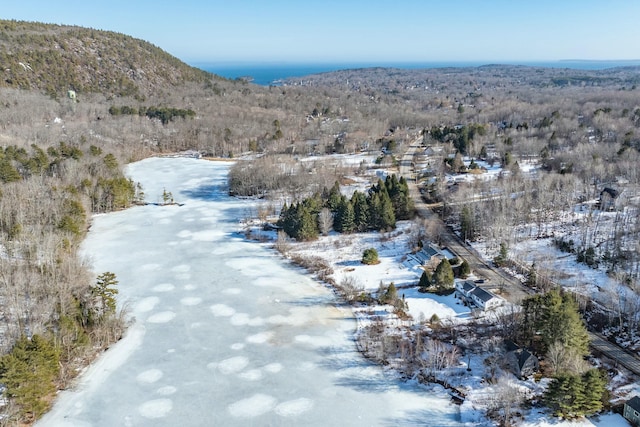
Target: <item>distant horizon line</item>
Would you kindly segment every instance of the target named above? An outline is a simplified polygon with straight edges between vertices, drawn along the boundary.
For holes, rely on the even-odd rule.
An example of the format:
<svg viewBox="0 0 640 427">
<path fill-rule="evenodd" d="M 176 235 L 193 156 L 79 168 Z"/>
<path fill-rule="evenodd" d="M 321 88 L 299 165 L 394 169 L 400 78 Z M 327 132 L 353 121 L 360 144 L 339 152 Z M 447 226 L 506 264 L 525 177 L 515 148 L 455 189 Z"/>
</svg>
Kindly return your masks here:
<svg viewBox="0 0 640 427">
<path fill-rule="evenodd" d="M 375 64 L 385 65 L 402 64 L 409 65 L 432 64 L 479 64 L 486 65 L 501 64 L 514 65 L 523 64 L 577 62 L 590 63 L 629 63 L 640 62 L 640 58 L 634 59 L 593 59 L 567 58 L 565 59 L 552 59 L 504 60 L 467 60 L 463 59 L 453 60 L 386 60 L 382 61 L 370 60 L 324 60 L 320 61 L 316 60 L 215 60 L 194 60 L 184 61 L 192 65 L 221 66 L 271 65 L 277 66 L 288 65 L 366 65 L 371 66 Z"/>
</svg>

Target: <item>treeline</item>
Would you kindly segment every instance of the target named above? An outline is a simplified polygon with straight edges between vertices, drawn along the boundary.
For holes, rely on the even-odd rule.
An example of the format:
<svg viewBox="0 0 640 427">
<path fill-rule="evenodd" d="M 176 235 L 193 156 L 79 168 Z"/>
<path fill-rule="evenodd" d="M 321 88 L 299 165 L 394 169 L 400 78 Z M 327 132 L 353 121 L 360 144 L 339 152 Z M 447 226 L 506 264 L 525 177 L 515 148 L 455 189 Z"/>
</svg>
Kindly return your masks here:
<svg viewBox="0 0 640 427">
<path fill-rule="evenodd" d="M 572 294 L 555 290 L 543 294 L 539 294 L 528 297 L 522 301 L 522 319 L 520 325 L 520 343 L 532 349 L 538 354 L 544 355 L 546 366 L 553 378 L 544 396 L 545 403 L 553 410 L 555 415 L 567 418 L 575 418 L 596 413 L 602 409 L 605 398 L 607 381 L 606 375 L 596 368 L 592 368 L 584 359 L 589 353 L 589 338 L 585 324 L 579 312 L 577 303 Z"/>
<path fill-rule="evenodd" d="M 469 124 L 467 125 L 461 125 L 452 127 L 448 126 L 434 126 L 428 131 L 428 135 L 435 140 L 442 143 L 451 142 L 457 151 L 464 155 L 467 154 L 469 144 L 473 141 L 476 135 L 484 136 L 486 133 L 486 129 L 484 125 L 478 124 Z"/>
<path fill-rule="evenodd" d="M 6 75 L 0 82 L 0 86 L 24 89 L 38 89 L 55 98 L 70 89 L 85 93 L 93 92 L 135 97 L 140 100 L 164 86 L 189 82 L 206 82 L 214 76 L 201 70 L 187 65 L 150 43 L 123 34 L 86 28 L 17 21 L 0 20 L 0 60 Z"/>
<path fill-rule="evenodd" d="M 95 282 L 87 266 L 76 252 L 87 230 L 91 213 L 106 212 L 130 206 L 141 193 L 134 183 L 123 176 L 119 161 L 113 153 L 105 153 L 99 146 L 61 141 L 51 145 L 32 144 L 28 146 L 10 145 L 0 148 L 0 307 L 3 314 L 0 324 L 3 332 L 0 344 L 4 356 L 0 356 L 0 378 L 8 403 L 2 407 L 2 418 L 8 422 L 31 422 L 48 408 L 55 390 L 66 385 L 92 355 L 119 339 L 125 327 L 124 319 L 115 307 L 115 275 L 106 275 Z"/>
<path fill-rule="evenodd" d="M 151 106 L 149 107 L 141 106 L 137 108 L 128 106 L 116 107 L 118 106 L 111 106 L 108 111 L 112 116 L 127 115 L 134 115 L 145 116 L 151 119 L 158 119 L 165 125 L 172 121 L 177 117 L 183 119 L 195 117 L 196 113 L 190 109 L 182 109 L 167 107 L 157 107 Z"/>
<path fill-rule="evenodd" d="M 356 190 L 350 198 L 340 193 L 340 185 L 337 181 L 330 190 L 325 187 L 323 191 L 290 206 L 286 204 L 282 207 L 280 217 L 277 224 L 291 237 L 297 240 L 313 240 L 321 233 L 326 234 L 332 229 L 340 233 L 364 232 L 369 230 L 384 231 L 395 228 L 397 220 L 412 219 L 415 213 L 413 201 L 409 195 L 407 182 L 402 176 L 399 180 L 394 174 L 389 176 L 384 181 L 380 180 L 365 193 Z"/>
</svg>

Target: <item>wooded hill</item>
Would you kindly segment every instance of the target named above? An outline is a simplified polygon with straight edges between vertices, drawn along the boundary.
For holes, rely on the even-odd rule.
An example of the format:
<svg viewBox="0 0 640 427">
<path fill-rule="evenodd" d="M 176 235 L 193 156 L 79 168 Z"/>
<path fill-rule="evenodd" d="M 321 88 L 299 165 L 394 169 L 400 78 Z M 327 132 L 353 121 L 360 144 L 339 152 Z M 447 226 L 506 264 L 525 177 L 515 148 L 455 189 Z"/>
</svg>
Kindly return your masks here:
<svg viewBox="0 0 640 427">
<path fill-rule="evenodd" d="M 79 367 L 120 336 L 124 320 L 107 303 L 118 281 L 107 272 L 94 272 L 76 253 L 94 213 L 126 208 L 140 196 L 140 189 L 122 174 L 123 165 L 154 154 L 192 149 L 206 155 L 230 158 L 248 154 L 252 161 L 238 161 L 230 177 L 231 192 L 241 195 L 260 195 L 270 200 L 275 214 L 285 200 L 292 206 L 351 175 L 366 176 L 360 166 L 343 165 L 338 158 L 326 159 L 319 154 L 369 151 L 380 155 L 380 165 L 390 167 L 409 142 L 420 138 L 443 157 L 432 162 L 424 194 L 448 204 L 442 215 L 472 239 L 486 239 L 488 247 L 511 246 L 521 238 L 523 225 L 538 224 L 526 235 L 548 235 L 550 222 L 581 200 L 593 200 L 604 184 L 626 181 L 630 191 L 640 186 L 637 166 L 640 159 L 640 108 L 638 104 L 638 69 L 620 69 L 595 72 L 504 66 L 438 70 L 353 70 L 323 75 L 322 79 L 301 79 L 284 87 L 263 87 L 220 78 L 188 66 L 151 44 L 117 33 L 48 24 L 0 21 L 0 314 L 0 350 L 9 355 L 0 359 L 0 379 L 15 386 L 8 394 L 17 405 L 4 405 L 1 420 L 31 420 L 45 411 L 52 388 L 64 388 Z M 635 208 L 621 211 L 620 224 L 609 244 L 583 240 L 602 261 L 617 260 L 610 270 L 625 274 L 635 288 L 640 270 L 640 259 L 634 249 L 640 232 Z M 461 154 L 498 163 L 510 172 L 509 178 L 448 185 L 444 175 L 463 169 Z M 634 332 L 638 325 L 627 323 L 632 305 L 618 308 L 620 327 Z M 534 179 L 515 166 L 530 161 L 543 162 Z M 28 384 L 21 383 L 35 362 L 51 382 L 27 375 Z M 583 235 L 596 236 L 585 221 Z M 474 199 L 474 194 L 493 194 L 488 198 Z M 69 98 L 68 90 L 76 91 L 77 99 Z M 350 231 L 349 220 L 338 224 Z"/>
<path fill-rule="evenodd" d="M 44 91 L 52 97 L 65 95 L 68 90 L 100 93 L 106 95 L 144 97 L 186 82 L 204 82 L 212 77 L 209 73 L 189 66 L 157 47 L 145 41 L 122 34 L 79 27 L 16 21 L 0 20 L 0 60 L 2 76 L 0 86 Z"/>
</svg>

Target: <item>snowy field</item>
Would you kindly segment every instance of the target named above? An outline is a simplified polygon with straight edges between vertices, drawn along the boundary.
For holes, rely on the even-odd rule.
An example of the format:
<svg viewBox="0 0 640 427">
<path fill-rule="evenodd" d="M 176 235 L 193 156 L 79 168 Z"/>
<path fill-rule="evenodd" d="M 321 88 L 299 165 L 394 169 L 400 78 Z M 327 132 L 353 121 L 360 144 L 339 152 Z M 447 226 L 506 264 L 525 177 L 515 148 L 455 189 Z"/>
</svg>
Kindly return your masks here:
<svg viewBox="0 0 640 427">
<path fill-rule="evenodd" d="M 459 410 L 442 391 L 396 380 L 393 375 L 365 361 L 356 351 L 353 341 L 355 325 L 352 312 L 337 305 L 332 293 L 286 262 L 265 246 L 242 239 L 239 222 L 253 202 L 228 198 L 226 190 L 226 174 L 230 164 L 191 159 L 168 159 L 152 158 L 130 165 L 128 174 L 143 185 L 148 202 L 157 202 L 166 188 L 182 206 L 138 206 L 125 211 L 95 217 L 83 249 L 97 272 L 114 271 L 119 281 L 119 304 L 128 308 L 135 321 L 125 337 L 98 359 L 78 380 L 73 390 L 62 392 L 52 410 L 36 425 L 41 426 L 299 426 L 402 426 L 406 425 L 461 426 Z"/>
</svg>

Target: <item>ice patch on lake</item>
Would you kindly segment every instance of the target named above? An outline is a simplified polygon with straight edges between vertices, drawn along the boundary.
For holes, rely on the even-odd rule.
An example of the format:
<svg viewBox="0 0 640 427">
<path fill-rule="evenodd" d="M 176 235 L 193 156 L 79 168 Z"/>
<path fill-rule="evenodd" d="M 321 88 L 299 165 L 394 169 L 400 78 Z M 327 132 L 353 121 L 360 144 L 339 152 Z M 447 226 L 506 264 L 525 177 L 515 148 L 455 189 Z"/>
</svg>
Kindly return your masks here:
<svg viewBox="0 0 640 427">
<path fill-rule="evenodd" d="M 215 230 L 206 230 L 202 231 L 196 232 L 192 234 L 192 240 L 201 241 L 214 241 L 226 235 L 223 231 Z"/>
<path fill-rule="evenodd" d="M 264 365 L 264 370 L 270 373 L 279 373 L 283 368 L 282 364 L 278 363 L 271 363 L 265 366 Z"/>
<path fill-rule="evenodd" d="M 172 386 L 165 386 L 160 388 L 155 392 L 159 395 L 166 396 L 167 396 L 175 394 L 177 392 L 177 388 Z"/>
<path fill-rule="evenodd" d="M 249 398 L 244 399 L 229 405 L 228 409 L 231 415 L 235 417 L 250 418 L 256 417 L 264 414 L 272 410 L 276 406 L 277 400 L 271 396 L 263 394 L 257 394 Z"/>
<path fill-rule="evenodd" d="M 174 319 L 176 315 L 176 313 L 169 311 L 165 311 L 153 315 L 148 318 L 147 321 L 151 323 L 167 323 Z"/>
<path fill-rule="evenodd" d="M 202 298 L 198 297 L 185 297 L 180 300 L 181 304 L 185 306 L 194 306 L 199 304 L 202 302 Z"/>
<path fill-rule="evenodd" d="M 284 324 L 288 325 L 297 326 L 302 325 L 309 321 L 310 318 L 309 313 L 309 309 L 292 309 L 289 316 L 279 315 L 270 316 L 267 321 L 272 324 Z"/>
<path fill-rule="evenodd" d="M 175 286 L 173 284 L 169 283 L 162 283 L 153 287 L 153 291 L 158 292 L 169 292 L 174 290 L 175 288 Z"/>
<path fill-rule="evenodd" d="M 263 332 L 249 336 L 246 339 L 247 342 L 255 344 L 261 344 L 265 343 L 273 336 L 273 332 L 265 331 L 267 332 Z"/>
<path fill-rule="evenodd" d="M 134 310 L 135 313 L 146 313 L 152 311 L 159 302 L 161 300 L 157 297 L 147 297 L 138 302 Z"/>
<path fill-rule="evenodd" d="M 210 309 L 214 316 L 219 317 L 229 317 L 234 315 L 235 313 L 235 309 L 224 304 L 215 304 L 210 307 Z"/>
<path fill-rule="evenodd" d="M 212 251 L 211 252 L 212 255 L 225 255 L 237 252 L 239 251 L 239 248 L 235 245 L 226 245 L 219 247 Z"/>
<path fill-rule="evenodd" d="M 305 398 L 297 399 L 281 403 L 276 406 L 274 412 L 283 417 L 296 416 L 301 414 L 309 410 L 313 407 L 313 401 L 309 399 Z"/>
<path fill-rule="evenodd" d="M 266 287 L 277 286 L 277 281 L 275 278 L 271 277 L 261 277 L 254 280 L 253 283 L 255 286 Z"/>
<path fill-rule="evenodd" d="M 244 369 L 249 363 L 248 358 L 243 356 L 237 356 L 222 361 L 216 364 L 217 369 L 222 373 L 226 375 L 236 373 Z"/>
<path fill-rule="evenodd" d="M 327 347 L 331 345 L 333 341 L 331 338 L 322 336 L 299 335 L 295 337 L 295 342 L 303 343 L 311 346 L 317 348 Z"/>
<path fill-rule="evenodd" d="M 141 415 L 146 418 L 151 419 L 163 418 L 171 412 L 173 406 L 173 402 L 169 399 L 157 399 L 148 401 L 139 406 L 138 410 Z"/>
<path fill-rule="evenodd" d="M 232 325 L 239 326 L 247 325 L 252 326 L 260 326 L 265 323 L 263 319 L 259 317 L 253 318 L 249 317 L 249 315 L 245 313 L 236 313 L 231 317 L 230 321 Z"/>
<path fill-rule="evenodd" d="M 251 381 L 257 381 L 261 379 L 262 377 L 262 372 L 258 369 L 253 369 L 239 374 L 239 377 L 246 380 Z"/>
<path fill-rule="evenodd" d="M 138 382 L 143 383 L 150 383 L 148 384 L 154 383 L 161 379 L 163 375 L 162 371 L 158 369 L 150 369 L 139 374 L 136 378 Z"/>
<path fill-rule="evenodd" d="M 309 371 L 313 370 L 317 368 L 316 364 L 312 362 L 302 362 L 298 367 L 297 369 L 301 371 Z"/>
<path fill-rule="evenodd" d="M 187 264 L 182 264 L 177 266 L 176 266 L 171 269 L 172 272 L 179 273 L 189 272 L 191 270 L 191 266 Z"/>
</svg>

